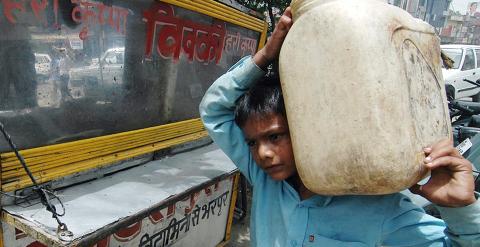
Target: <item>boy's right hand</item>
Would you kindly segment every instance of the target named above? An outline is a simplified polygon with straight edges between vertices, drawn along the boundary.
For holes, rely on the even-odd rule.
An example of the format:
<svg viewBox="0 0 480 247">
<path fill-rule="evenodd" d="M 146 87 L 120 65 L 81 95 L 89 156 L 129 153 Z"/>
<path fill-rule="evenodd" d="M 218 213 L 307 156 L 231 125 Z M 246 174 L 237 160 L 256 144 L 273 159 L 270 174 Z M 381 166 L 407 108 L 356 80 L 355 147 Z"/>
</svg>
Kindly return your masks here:
<svg viewBox="0 0 480 247">
<path fill-rule="evenodd" d="M 444 207 L 463 207 L 471 204 L 476 201 L 474 190 L 475 186 L 472 171 L 473 165 L 459 153 L 457 149 L 453 147 L 453 140 L 445 139 L 431 146 L 424 149 L 426 156 L 424 162 L 427 169 L 431 170 L 431 176 L 428 182 L 423 185 L 415 185 L 410 188 L 411 192 L 422 196 L 431 202 Z"/>
<path fill-rule="evenodd" d="M 284 40 L 289 30 L 293 23 L 292 18 L 291 9 L 292 8 L 288 7 L 283 14 L 279 20 L 271 36 L 268 40 L 265 46 L 259 51 L 255 54 L 253 58 L 256 65 L 265 70 L 269 64 L 279 56 L 280 50 Z"/>
</svg>

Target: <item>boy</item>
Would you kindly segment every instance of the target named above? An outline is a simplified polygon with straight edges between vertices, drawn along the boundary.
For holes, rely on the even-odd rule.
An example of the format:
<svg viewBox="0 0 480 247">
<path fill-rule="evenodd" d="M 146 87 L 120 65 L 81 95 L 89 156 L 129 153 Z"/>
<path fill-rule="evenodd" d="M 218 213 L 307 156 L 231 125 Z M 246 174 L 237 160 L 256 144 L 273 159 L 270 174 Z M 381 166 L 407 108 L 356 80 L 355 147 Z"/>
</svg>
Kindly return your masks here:
<svg viewBox="0 0 480 247">
<path fill-rule="evenodd" d="M 462 157 L 453 147 L 449 140 L 444 140 L 424 150 L 428 156 L 425 160 L 425 166 L 432 170 L 432 178 L 427 184 L 410 189 L 442 207 L 438 207 L 445 222 L 427 215 L 404 196 L 398 193 L 390 195 L 374 196 L 324 196 L 314 194 L 305 187 L 297 174 L 280 87 L 268 80 L 258 81 L 265 74 L 264 70 L 273 59 L 277 58 L 283 41 L 292 23 L 289 7 L 285 12 L 265 47 L 252 58 L 248 57 L 242 59 L 212 85 L 205 95 L 200 106 L 200 112 L 202 119 L 212 138 L 233 161 L 254 187 L 251 216 L 251 246 L 453 246 L 480 246 L 480 204 L 475 197 L 471 163 Z"/>
</svg>

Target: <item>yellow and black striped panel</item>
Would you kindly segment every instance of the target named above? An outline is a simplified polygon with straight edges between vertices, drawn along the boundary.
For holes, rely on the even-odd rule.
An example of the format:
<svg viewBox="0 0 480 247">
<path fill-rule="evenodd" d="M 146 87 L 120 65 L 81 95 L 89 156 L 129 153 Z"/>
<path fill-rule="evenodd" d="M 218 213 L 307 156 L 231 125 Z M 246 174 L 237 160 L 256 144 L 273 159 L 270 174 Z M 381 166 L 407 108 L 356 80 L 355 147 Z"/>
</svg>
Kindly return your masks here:
<svg viewBox="0 0 480 247">
<path fill-rule="evenodd" d="M 261 20 L 248 15 L 240 11 L 233 8 L 212 0 L 160 0 L 163 2 L 178 6 L 187 9 L 213 17 L 222 20 L 259 32 L 263 32 L 265 22 Z"/>
<path fill-rule="evenodd" d="M 83 171 L 104 166 L 112 163 L 180 144 L 199 139 L 208 135 L 199 119 L 193 119 L 149 128 L 72 142 L 24 150 L 20 151 L 30 169 L 39 183 L 45 182 Z M 2 191 L 11 191 L 32 185 L 28 176 L 13 152 L 0 154 L 1 173 L 2 185 Z"/>
</svg>

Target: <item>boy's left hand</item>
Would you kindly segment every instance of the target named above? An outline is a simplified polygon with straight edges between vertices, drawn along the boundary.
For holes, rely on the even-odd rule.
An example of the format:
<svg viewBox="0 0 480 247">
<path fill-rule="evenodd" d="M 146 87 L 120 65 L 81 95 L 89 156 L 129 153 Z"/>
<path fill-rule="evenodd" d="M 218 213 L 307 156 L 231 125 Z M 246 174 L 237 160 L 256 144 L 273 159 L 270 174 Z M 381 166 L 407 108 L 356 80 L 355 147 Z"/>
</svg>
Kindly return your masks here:
<svg viewBox="0 0 480 247">
<path fill-rule="evenodd" d="M 291 7 L 287 7 L 283 14 L 280 18 L 272 34 L 263 48 L 255 54 L 253 58 L 256 65 L 265 70 L 272 61 L 278 58 L 281 48 L 286 36 L 290 29 L 293 24 L 291 9 Z"/>
<path fill-rule="evenodd" d="M 424 162 L 427 169 L 431 170 L 431 178 L 427 183 L 421 186 L 416 184 L 410 188 L 411 192 L 422 196 L 434 203 L 440 206 L 449 207 L 461 207 L 469 205 L 476 201 L 474 193 L 474 178 L 472 174 L 472 164 L 460 154 L 456 148 L 454 148 L 451 140 L 446 139 L 424 149 L 426 156 Z"/>
</svg>

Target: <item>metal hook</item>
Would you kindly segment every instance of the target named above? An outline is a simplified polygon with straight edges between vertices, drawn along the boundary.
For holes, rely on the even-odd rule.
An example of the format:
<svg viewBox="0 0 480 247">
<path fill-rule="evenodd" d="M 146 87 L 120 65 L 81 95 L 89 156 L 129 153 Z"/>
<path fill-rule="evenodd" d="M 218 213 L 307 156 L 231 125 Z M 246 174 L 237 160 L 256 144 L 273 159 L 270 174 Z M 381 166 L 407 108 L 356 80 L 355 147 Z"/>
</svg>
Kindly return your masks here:
<svg viewBox="0 0 480 247">
<path fill-rule="evenodd" d="M 61 241 L 70 242 L 73 240 L 73 233 L 70 231 L 68 229 L 66 225 L 67 224 L 61 223 L 63 224 L 59 224 L 59 225 L 57 228 L 57 235 L 58 237 Z"/>
</svg>

